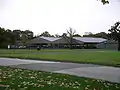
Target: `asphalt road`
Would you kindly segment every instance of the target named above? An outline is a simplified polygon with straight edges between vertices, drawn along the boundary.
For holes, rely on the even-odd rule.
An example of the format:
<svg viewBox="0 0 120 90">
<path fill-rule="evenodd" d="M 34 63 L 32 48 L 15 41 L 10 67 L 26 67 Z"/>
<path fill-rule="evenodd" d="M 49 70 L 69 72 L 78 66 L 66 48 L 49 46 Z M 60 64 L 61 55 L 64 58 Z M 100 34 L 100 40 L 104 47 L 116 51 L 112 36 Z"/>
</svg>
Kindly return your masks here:
<svg viewBox="0 0 120 90">
<path fill-rule="evenodd" d="M 42 61 L 32 60 L 20 59 L 4 58 L 0 58 L 0 65 L 3 66 L 9 66 L 19 68 L 34 70 L 46 71 L 49 72 L 62 73 L 67 74 L 74 75 L 82 77 L 86 77 L 99 79 L 106 80 L 111 82 L 115 82 L 120 83 L 120 68 L 115 67 L 103 66 L 100 65 L 86 64 L 71 63 L 59 62 L 44 61 L 40 60 Z"/>
</svg>

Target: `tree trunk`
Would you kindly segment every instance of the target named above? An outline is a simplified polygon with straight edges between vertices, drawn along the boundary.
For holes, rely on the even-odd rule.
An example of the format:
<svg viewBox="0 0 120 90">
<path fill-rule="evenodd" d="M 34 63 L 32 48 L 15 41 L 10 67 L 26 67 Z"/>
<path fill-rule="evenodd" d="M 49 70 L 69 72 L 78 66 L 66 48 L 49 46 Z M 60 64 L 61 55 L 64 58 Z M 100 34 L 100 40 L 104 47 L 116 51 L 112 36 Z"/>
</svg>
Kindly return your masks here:
<svg viewBox="0 0 120 90">
<path fill-rule="evenodd" d="M 120 38 L 118 41 L 118 51 L 120 51 Z"/>
<path fill-rule="evenodd" d="M 70 37 L 70 49 L 73 49 L 72 45 L 73 43 L 73 39 L 74 38 Z"/>
</svg>

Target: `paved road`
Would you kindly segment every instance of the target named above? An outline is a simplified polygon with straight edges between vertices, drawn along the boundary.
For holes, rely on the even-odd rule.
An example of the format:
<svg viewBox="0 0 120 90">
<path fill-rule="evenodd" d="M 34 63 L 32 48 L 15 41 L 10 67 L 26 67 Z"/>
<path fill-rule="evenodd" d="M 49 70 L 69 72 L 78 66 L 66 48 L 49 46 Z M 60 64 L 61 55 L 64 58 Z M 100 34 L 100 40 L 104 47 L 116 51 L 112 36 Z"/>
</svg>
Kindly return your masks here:
<svg viewBox="0 0 120 90">
<path fill-rule="evenodd" d="M 59 62 L 54 62 L 50 61 L 52 62 L 48 61 L 44 61 L 32 60 L 25 59 L 11 58 L 0 58 L 0 65 L 3 66 L 10 66 L 14 65 L 27 64 L 40 63 L 61 63 Z"/>
<path fill-rule="evenodd" d="M 85 64 L 69 63 L 59 62 L 43 61 L 32 60 L 20 59 L 4 58 L 0 58 L 0 65 L 4 66 L 8 66 L 20 68 L 35 70 L 48 71 L 48 72 L 63 73 L 73 75 L 85 77 L 87 77 L 99 79 L 106 80 L 108 81 L 120 83 L 120 68 L 105 66 L 97 65 L 89 64 Z"/>
</svg>

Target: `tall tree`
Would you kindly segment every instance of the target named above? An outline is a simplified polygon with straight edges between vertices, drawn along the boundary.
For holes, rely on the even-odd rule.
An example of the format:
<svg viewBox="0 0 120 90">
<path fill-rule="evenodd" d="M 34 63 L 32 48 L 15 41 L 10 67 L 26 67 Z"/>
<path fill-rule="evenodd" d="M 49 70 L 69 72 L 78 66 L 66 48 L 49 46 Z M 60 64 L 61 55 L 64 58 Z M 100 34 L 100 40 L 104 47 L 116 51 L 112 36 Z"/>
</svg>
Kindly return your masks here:
<svg viewBox="0 0 120 90">
<path fill-rule="evenodd" d="M 11 45 L 15 43 L 15 38 L 11 30 L 9 29 L 5 30 L 5 29 L 0 27 L 0 48 L 6 48 L 8 46 L 6 45 Z"/>
<path fill-rule="evenodd" d="M 5 34 L 5 29 L 1 27 L 0 28 L 0 47 L 3 47 L 3 42 L 5 41 L 5 37 L 4 32 Z"/>
<path fill-rule="evenodd" d="M 33 32 L 29 30 L 25 30 L 24 32 L 23 30 L 23 34 L 25 34 L 27 38 L 28 40 L 29 38 L 29 40 L 33 38 L 34 33 Z"/>
<path fill-rule="evenodd" d="M 10 43 L 10 45 L 15 43 L 15 38 L 12 31 L 9 29 L 7 29 L 5 35 L 7 37 L 6 40 L 8 43 L 9 45 Z"/>
<path fill-rule="evenodd" d="M 118 22 L 117 22 L 113 25 L 115 26 L 111 26 L 111 29 L 107 30 L 111 33 L 108 34 L 109 37 L 117 41 L 118 41 L 118 51 L 120 51 L 120 21 Z"/>
<path fill-rule="evenodd" d="M 22 36 L 22 31 L 20 30 L 13 30 L 13 34 L 16 40 L 20 40 L 21 34 Z"/>
<path fill-rule="evenodd" d="M 18 41 L 20 45 L 26 45 L 28 41 L 32 39 L 33 37 L 33 32 L 29 30 L 21 31 L 23 30 L 13 30 L 13 34 L 15 38 L 16 43 L 16 45 Z"/>
<path fill-rule="evenodd" d="M 21 34 L 20 41 L 21 41 L 23 45 L 27 45 L 28 42 L 32 39 L 33 39 L 33 32 L 29 30 L 24 30 L 26 31 L 22 31 Z"/>
<path fill-rule="evenodd" d="M 70 26 L 69 29 L 67 31 L 68 37 L 69 37 L 70 49 L 72 49 L 73 39 L 73 37 L 76 31 L 72 28 Z"/>
</svg>

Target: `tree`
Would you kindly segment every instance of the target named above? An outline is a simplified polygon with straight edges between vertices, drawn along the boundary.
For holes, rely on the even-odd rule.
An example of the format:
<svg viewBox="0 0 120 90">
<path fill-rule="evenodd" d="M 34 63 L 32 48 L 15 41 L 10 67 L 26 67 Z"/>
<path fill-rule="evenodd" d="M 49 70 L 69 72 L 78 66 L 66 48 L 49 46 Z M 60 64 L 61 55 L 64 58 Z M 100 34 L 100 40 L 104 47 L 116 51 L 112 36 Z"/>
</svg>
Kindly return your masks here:
<svg viewBox="0 0 120 90">
<path fill-rule="evenodd" d="M 94 34 L 94 37 L 104 38 L 107 39 L 108 38 L 108 34 L 104 32 L 102 32 Z"/>
<path fill-rule="evenodd" d="M 15 38 L 12 31 L 9 29 L 8 28 L 5 32 L 5 36 L 7 37 L 6 40 L 8 43 L 9 45 L 10 43 L 10 45 L 15 43 Z"/>
<path fill-rule="evenodd" d="M 4 40 L 5 42 L 5 35 L 4 37 L 5 29 L 0 27 L 0 47 L 4 46 L 3 45 Z"/>
<path fill-rule="evenodd" d="M 15 38 L 11 30 L 9 29 L 5 30 L 5 29 L 0 27 L 0 48 L 6 48 L 8 46 L 6 45 L 11 45 L 15 43 Z"/>
<path fill-rule="evenodd" d="M 50 37 L 51 36 L 48 31 L 46 31 L 44 32 L 39 36 Z"/>
<path fill-rule="evenodd" d="M 91 32 L 84 32 L 86 33 L 82 36 L 85 37 L 94 37 L 94 34 Z"/>
<path fill-rule="evenodd" d="M 102 32 L 94 34 L 90 32 L 86 32 L 84 36 L 83 34 L 83 37 L 92 37 L 103 38 L 107 39 L 108 38 L 108 34 L 104 32 Z"/>
<path fill-rule="evenodd" d="M 33 35 L 34 35 L 32 31 L 28 30 L 26 30 L 22 32 L 26 35 L 27 39 L 30 39 L 28 40 L 33 39 Z"/>
<path fill-rule="evenodd" d="M 63 33 L 61 37 L 67 37 L 67 33 Z"/>
<path fill-rule="evenodd" d="M 99 0 L 104 4 L 102 5 L 106 4 L 109 4 L 109 1 L 107 0 Z"/>
<path fill-rule="evenodd" d="M 74 34 L 73 37 L 80 37 L 82 36 L 78 34 Z"/>
<path fill-rule="evenodd" d="M 55 37 L 60 37 L 60 35 L 59 34 L 55 34 Z"/>
<path fill-rule="evenodd" d="M 13 30 L 13 34 L 16 40 L 16 41 L 20 40 L 22 33 L 22 31 L 20 30 Z"/>
<path fill-rule="evenodd" d="M 70 49 L 72 49 L 73 39 L 73 37 L 76 31 L 72 28 L 70 26 L 69 29 L 67 31 L 69 41 L 70 45 Z"/>
<path fill-rule="evenodd" d="M 29 40 L 33 39 L 33 32 L 29 30 L 21 31 L 23 30 L 13 30 L 13 36 L 15 37 L 16 45 L 18 41 L 19 42 L 21 42 L 18 44 L 25 45 L 26 45 Z"/>
<path fill-rule="evenodd" d="M 33 32 L 29 30 L 24 30 L 26 31 L 21 31 L 21 33 L 20 40 L 23 45 L 27 45 L 28 42 L 32 39 L 33 39 Z"/>
<path fill-rule="evenodd" d="M 111 28 L 112 29 L 107 30 L 111 33 L 108 34 L 109 38 L 111 38 L 117 41 L 118 41 L 118 51 L 120 51 L 120 22 L 116 22 L 113 27 L 112 25 Z"/>
</svg>

